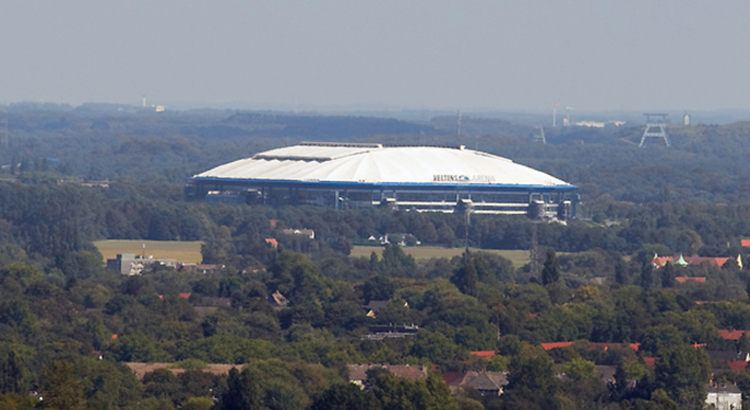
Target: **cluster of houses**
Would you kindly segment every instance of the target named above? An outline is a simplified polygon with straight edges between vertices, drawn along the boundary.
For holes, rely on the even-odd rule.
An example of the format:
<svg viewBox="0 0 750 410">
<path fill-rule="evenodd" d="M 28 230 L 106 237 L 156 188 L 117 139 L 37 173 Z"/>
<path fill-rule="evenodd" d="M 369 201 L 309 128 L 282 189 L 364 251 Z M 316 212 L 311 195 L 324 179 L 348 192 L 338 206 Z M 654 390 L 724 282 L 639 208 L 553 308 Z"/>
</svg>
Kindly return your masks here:
<svg viewBox="0 0 750 410">
<path fill-rule="evenodd" d="M 508 372 L 490 371 L 486 370 L 444 371 L 441 376 L 443 382 L 455 393 L 462 389 L 476 390 L 483 396 L 500 396 L 508 382 Z M 436 370 L 437 366 L 405 365 L 386 364 L 346 364 L 349 381 L 365 389 L 369 370 L 378 368 L 386 370 L 397 377 L 401 377 L 416 381 L 427 377 L 430 372 Z M 736 385 L 712 384 L 707 387 L 706 406 L 718 410 L 742 410 L 742 393 Z M 750 362 L 750 353 L 741 351 L 719 351 L 707 350 L 712 366 L 717 370 L 724 369 L 746 371 Z M 629 348 L 638 353 L 640 347 L 640 343 L 593 343 L 585 341 L 552 342 L 539 344 L 546 351 L 569 348 L 576 343 L 582 343 L 590 348 L 607 350 L 611 348 Z M 384 337 L 401 337 L 416 334 L 418 327 L 413 325 L 397 325 L 389 324 L 369 326 L 373 335 L 392 334 Z M 176 374 L 185 370 L 173 368 L 167 363 L 126 363 L 134 372 L 138 378 L 142 379 L 145 373 L 153 370 L 165 368 Z M 599 378 L 609 384 L 615 384 L 615 366 L 596 365 L 596 370 Z M 743 337 L 750 338 L 750 330 L 719 330 L 719 336 L 725 340 L 736 341 Z M 235 365 L 210 364 L 205 371 L 215 374 L 225 374 Z M 285 306 L 288 302 L 282 294 L 277 291 L 269 297 L 269 301 L 277 308 Z M 470 354 L 482 360 L 495 356 L 496 351 L 475 351 Z M 647 367 L 653 369 L 657 360 L 653 357 L 640 357 Z M 231 302 L 227 300 L 215 300 L 213 306 L 231 307 Z M 178 295 L 186 299 L 190 298 L 191 294 L 186 293 Z M 694 348 L 705 348 L 705 345 L 695 344 Z M 557 376 L 563 378 L 564 373 Z"/>
<path fill-rule="evenodd" d="M 107 259 L 106 268 L 128 276 L 139 275 L 147 268 L 155 264 L 165 267 L 172 268 L 178 271 L 187 272 L 194 272 L 209 273 L 217 271 L 225 267 L 224 265 L 212 264 L 205 264 L 183 263 L 175 259 L 155 258 L 151 256 L 132 254 L 117 254 L 115 258 Z"/>
<path fill-rule="evenodd" d="M 742 393 L 738 386 L 731 384 L 720 384 L 712 383 L 707 386 L 707 396 L 705 401 L 707 408 L 718 410 L 742 410 Z M 750 352 L 735 349 L 731 350 L 706 350 L 714 372 L 725 370 L 745 371 L 749 369 L 750 359 Z M 622 348 L 629 348 L 638 353 L 640 347 L 639 343 L 618 344 L 614 343 L 593 343 L 586 341 L 562 342 L 540 343 L 541 347 L 547 351 L 558 348 L 566 348 L 571 346 L 575 343 L 584 343 L 593 348 L 599 348 L 605 350 L 615 347 Z M 718 330 L 719 337 L 729 341 L 737 341 L 743 337 L 750 339 L 750 330 L 725 330 Z M 610 385 L 615 383 L 614 374 L 616 370 L 615 366 L 603 366 L 597 365 L 596 369 L 599 377 Z M 654 369 L 656 362 L 656 357 L 641 357 L 647 368 Z M 472 354 L 482 357 L 490 357 L 496 353 L 490 352 L 472 352 Z M 694 344 L 694 348 L 705 348 L 705 344 Z"/>
<path fill-rule="evenodd" d="M 461 372 L 443 372 L 441 378 L 454 394 L 463 389 L 470 389 L 478 391 L 482 396 L 496 397 L 503 394 L 503 390 L 508 382 L 508 373 L 482 370 L 478 371 L 469 370 Z M 419 365 L 363 364 L 347 364 L 346 368 L 350 382 L 365 389 L 368 377 L 367 372 L 372 369 L 383 369 L 395 376 L 415 381 L 425 378 L 435 369 Z M 742 395 L 740 389 L 734 384 L 710 384 L 707 388 L 706 407 L 717 410 L 742 410 Z M 142 380 L 146 373 L 159 369 L 166 369 L 176 375 L 187 370 L 175 368 L 170 363 L 139 363 L 131 362 L 126 364 L 135 374 L 138 379 Z M 242 365 L 214 364 L 209 364 L 202 371 L 217 375 L 227 374 L 231 368 L 238 367 L 241 371 Z M 614 383 L 614 366 L 597 366 L 597 371 L 600 378 L 610 383 Z M 471 352 L 480 357 L 488 352 Z"/>
<path fill-rule="evenodd" d="M 680 266 L 682 267 L 690 265 L 699 265 L 704 263 L 711 266 L 722 268 L 730 259 L 735 260 L 739 268 L 742 269 L 743 265 L 741 255 L 739 255 L 735 258 L 725 257 L 685 257 L 680 254 L 679 257 L 669 256 L 658 256 L 656 253 L 652 262 L 652 266 L 657 269 L 664 267 L 668 263 L 674 266 Z"/>
</svg>

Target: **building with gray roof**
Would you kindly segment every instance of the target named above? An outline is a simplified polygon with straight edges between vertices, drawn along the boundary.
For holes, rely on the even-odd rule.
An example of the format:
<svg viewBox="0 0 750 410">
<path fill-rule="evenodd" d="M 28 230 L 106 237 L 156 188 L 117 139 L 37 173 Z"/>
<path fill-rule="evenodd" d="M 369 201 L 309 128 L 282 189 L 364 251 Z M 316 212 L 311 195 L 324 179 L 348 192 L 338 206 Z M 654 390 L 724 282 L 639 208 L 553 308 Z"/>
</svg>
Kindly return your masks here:
<svg viewBox="0 0 750 410">
<path fill-rule="evenodd" d="M 578 200 L 577 187 L 545 173 L 492 154 L 468 149 L 462 146 L 456 148 L 421 146 L 389 146 L 380 144 L 326 143 L 303 143 L 298 145 L 271 150 L 213 168 L 192 177 L 185 191 L 190 198 L 272 205 L 320 205 L 339 209 L 379 206 L 420 211 L 451 212 L 469 209 L 474 213 L 503 214 L 528 214 L 536 218 L 553 218 L 566 219 L 575 215 Z"/>
</svg>

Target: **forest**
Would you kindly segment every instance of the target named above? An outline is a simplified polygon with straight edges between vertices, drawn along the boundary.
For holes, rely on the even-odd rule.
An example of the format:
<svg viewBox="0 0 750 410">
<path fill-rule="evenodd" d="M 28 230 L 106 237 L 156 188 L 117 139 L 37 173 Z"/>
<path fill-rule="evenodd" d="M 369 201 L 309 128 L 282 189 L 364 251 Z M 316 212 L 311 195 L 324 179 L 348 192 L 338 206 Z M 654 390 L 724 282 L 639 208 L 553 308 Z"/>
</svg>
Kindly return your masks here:
<svg viewBox="0 0 750 410">
<path fill-rule="evenodd" d="M 500 120 L 465 117 L 460 136 L 443 117 L 417 122 L 391 119 L 263 112 L 196 111 L 155 113 L 124 106 L 96 105 L 70 107 L 18 104 L 7 109 L 8 131 L 0 158 L 0 409 L 204 409 L 703 409 L 709 382 L 734 384 L 750 399 L 750 374 L 717 359 L 716 351 L 743 358 L 750 350 L 747 336 L 727 340 L 719 330 L 750 330 L 750 275 L 737 260 L 750 261 L 741 240 L 750 236 L 750 204 L 748 193 L 750 123 L 672 127 L 672 147 L 637 147 L 643 127 L 636 124 L 598 129 L 570 127 L 548 131 L 546 146 L 532 142 L 533 128 Z M 507 157 L 578 185 L 583 199 L 581 217 L 565 224 L 536 222 L 520 216 L 457 215 L 381 209 L 341 210 L 307 207 L 274 208 L 186 201 L 182 184 L 192 175 L 221 163 L 304 140 L 464 145 Z M 141 275 L 127 276 L 106 269 L 93 241 L 103 239 L 202 240 L 203 263 L 222 267 L 203 274 L 150 264 Z M 413 259 L 398 245 L 386 245 L 381 256 L 351 257 L 352 247 L 384 234 L 410 234 L 424 245 L 473 249 L 456 258 Z M 508 372 L 501 396 L 484 395 L 468 387 L 452 392 L 442 380 L 446 373 L 470 371 Z M 350 383 L 347 365 L 370 363 L 425 366 L 430 374 L 418 380 L 403 379 L 381 369 L 371 369 L 363 389 Z M 704 264 L 652 266 L 653 256 L 729 257 L 722 266 Z M 373 325 L 416 325 L 416 334 L 395 338 L 371 338 Z M 530 250 L 531 262 L 521 267 L 487 249 Z M 126 362 L 169 363 L 167 367 L 137 378 Z M 283 228 L 313 229 L 315 238 L 284 234 Z M 208 372 L 211 364 L 238 365 L 226 375 Z M 599 377 L 602 366 L 614 369 L 610 379 Z M 289 303 L 272 304 L 274 293 L 281 293 Z M 541 343 L 575 342 L 547 350 Z M 368 315 L 372 303 L 381 302 L 378 312 Z M 483 358 L 471 352 L 493 352 Z"/>
</svg>

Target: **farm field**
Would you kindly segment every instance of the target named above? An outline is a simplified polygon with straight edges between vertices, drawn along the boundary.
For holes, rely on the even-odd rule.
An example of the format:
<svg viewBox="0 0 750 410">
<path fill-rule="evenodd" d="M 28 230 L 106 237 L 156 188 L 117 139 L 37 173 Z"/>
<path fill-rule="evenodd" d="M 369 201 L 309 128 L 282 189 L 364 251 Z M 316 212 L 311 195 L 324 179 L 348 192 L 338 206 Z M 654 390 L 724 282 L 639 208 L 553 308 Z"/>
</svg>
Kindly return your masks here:
<svg viewBox="0 0 750 410">
<path fill-rule="evenodd" d="M 115 258 L 117 254 L 124 254 L 128 253 L 139 254 L 144 253 L 143 246 L 145 243 L 145 256 L 151 255 L 155 258 L 174 259 L 184 263 L 200 263 L 202 260 L 200 241 L 162 241 L 140 240 L 101 240 L 93 243 L 98 249 L 104 260 Z"/>
<path fill-rule="evenodd" d="M 404 253 L 412 255 L 416 260 L 434 258 L 451 258 L 455 256 L 459 256 L 463 254 L 464 248 L 450 248 L 427 246 L 421 246 L 417 247 L 403 247 Z M 516 268 L 521 267 L 529 262 L 529 250 L 498 250 L 469 248 L 473 252 L 485 252 L 499 255 L 511 260 Z M 350 256 L 355 257 L 369 257 L 373 251 L 381 256 L 384 248 L 379 246 L 353 246 Z"/>
</svg>

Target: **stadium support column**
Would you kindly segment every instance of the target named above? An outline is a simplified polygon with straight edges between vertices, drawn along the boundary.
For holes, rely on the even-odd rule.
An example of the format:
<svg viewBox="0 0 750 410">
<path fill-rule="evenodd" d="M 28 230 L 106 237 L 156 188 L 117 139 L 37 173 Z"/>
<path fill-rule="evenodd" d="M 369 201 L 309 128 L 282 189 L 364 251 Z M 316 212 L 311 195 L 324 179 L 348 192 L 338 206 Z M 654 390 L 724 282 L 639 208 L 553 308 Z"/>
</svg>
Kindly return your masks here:
<svg viewBox="0 0 750 410">
<path fill-rule="evenodd" d="M 334 207 L 337 211 L 339 208 L 339 192 L 340 191 L 336 190 L 334 192 Z"/>
</svg>

